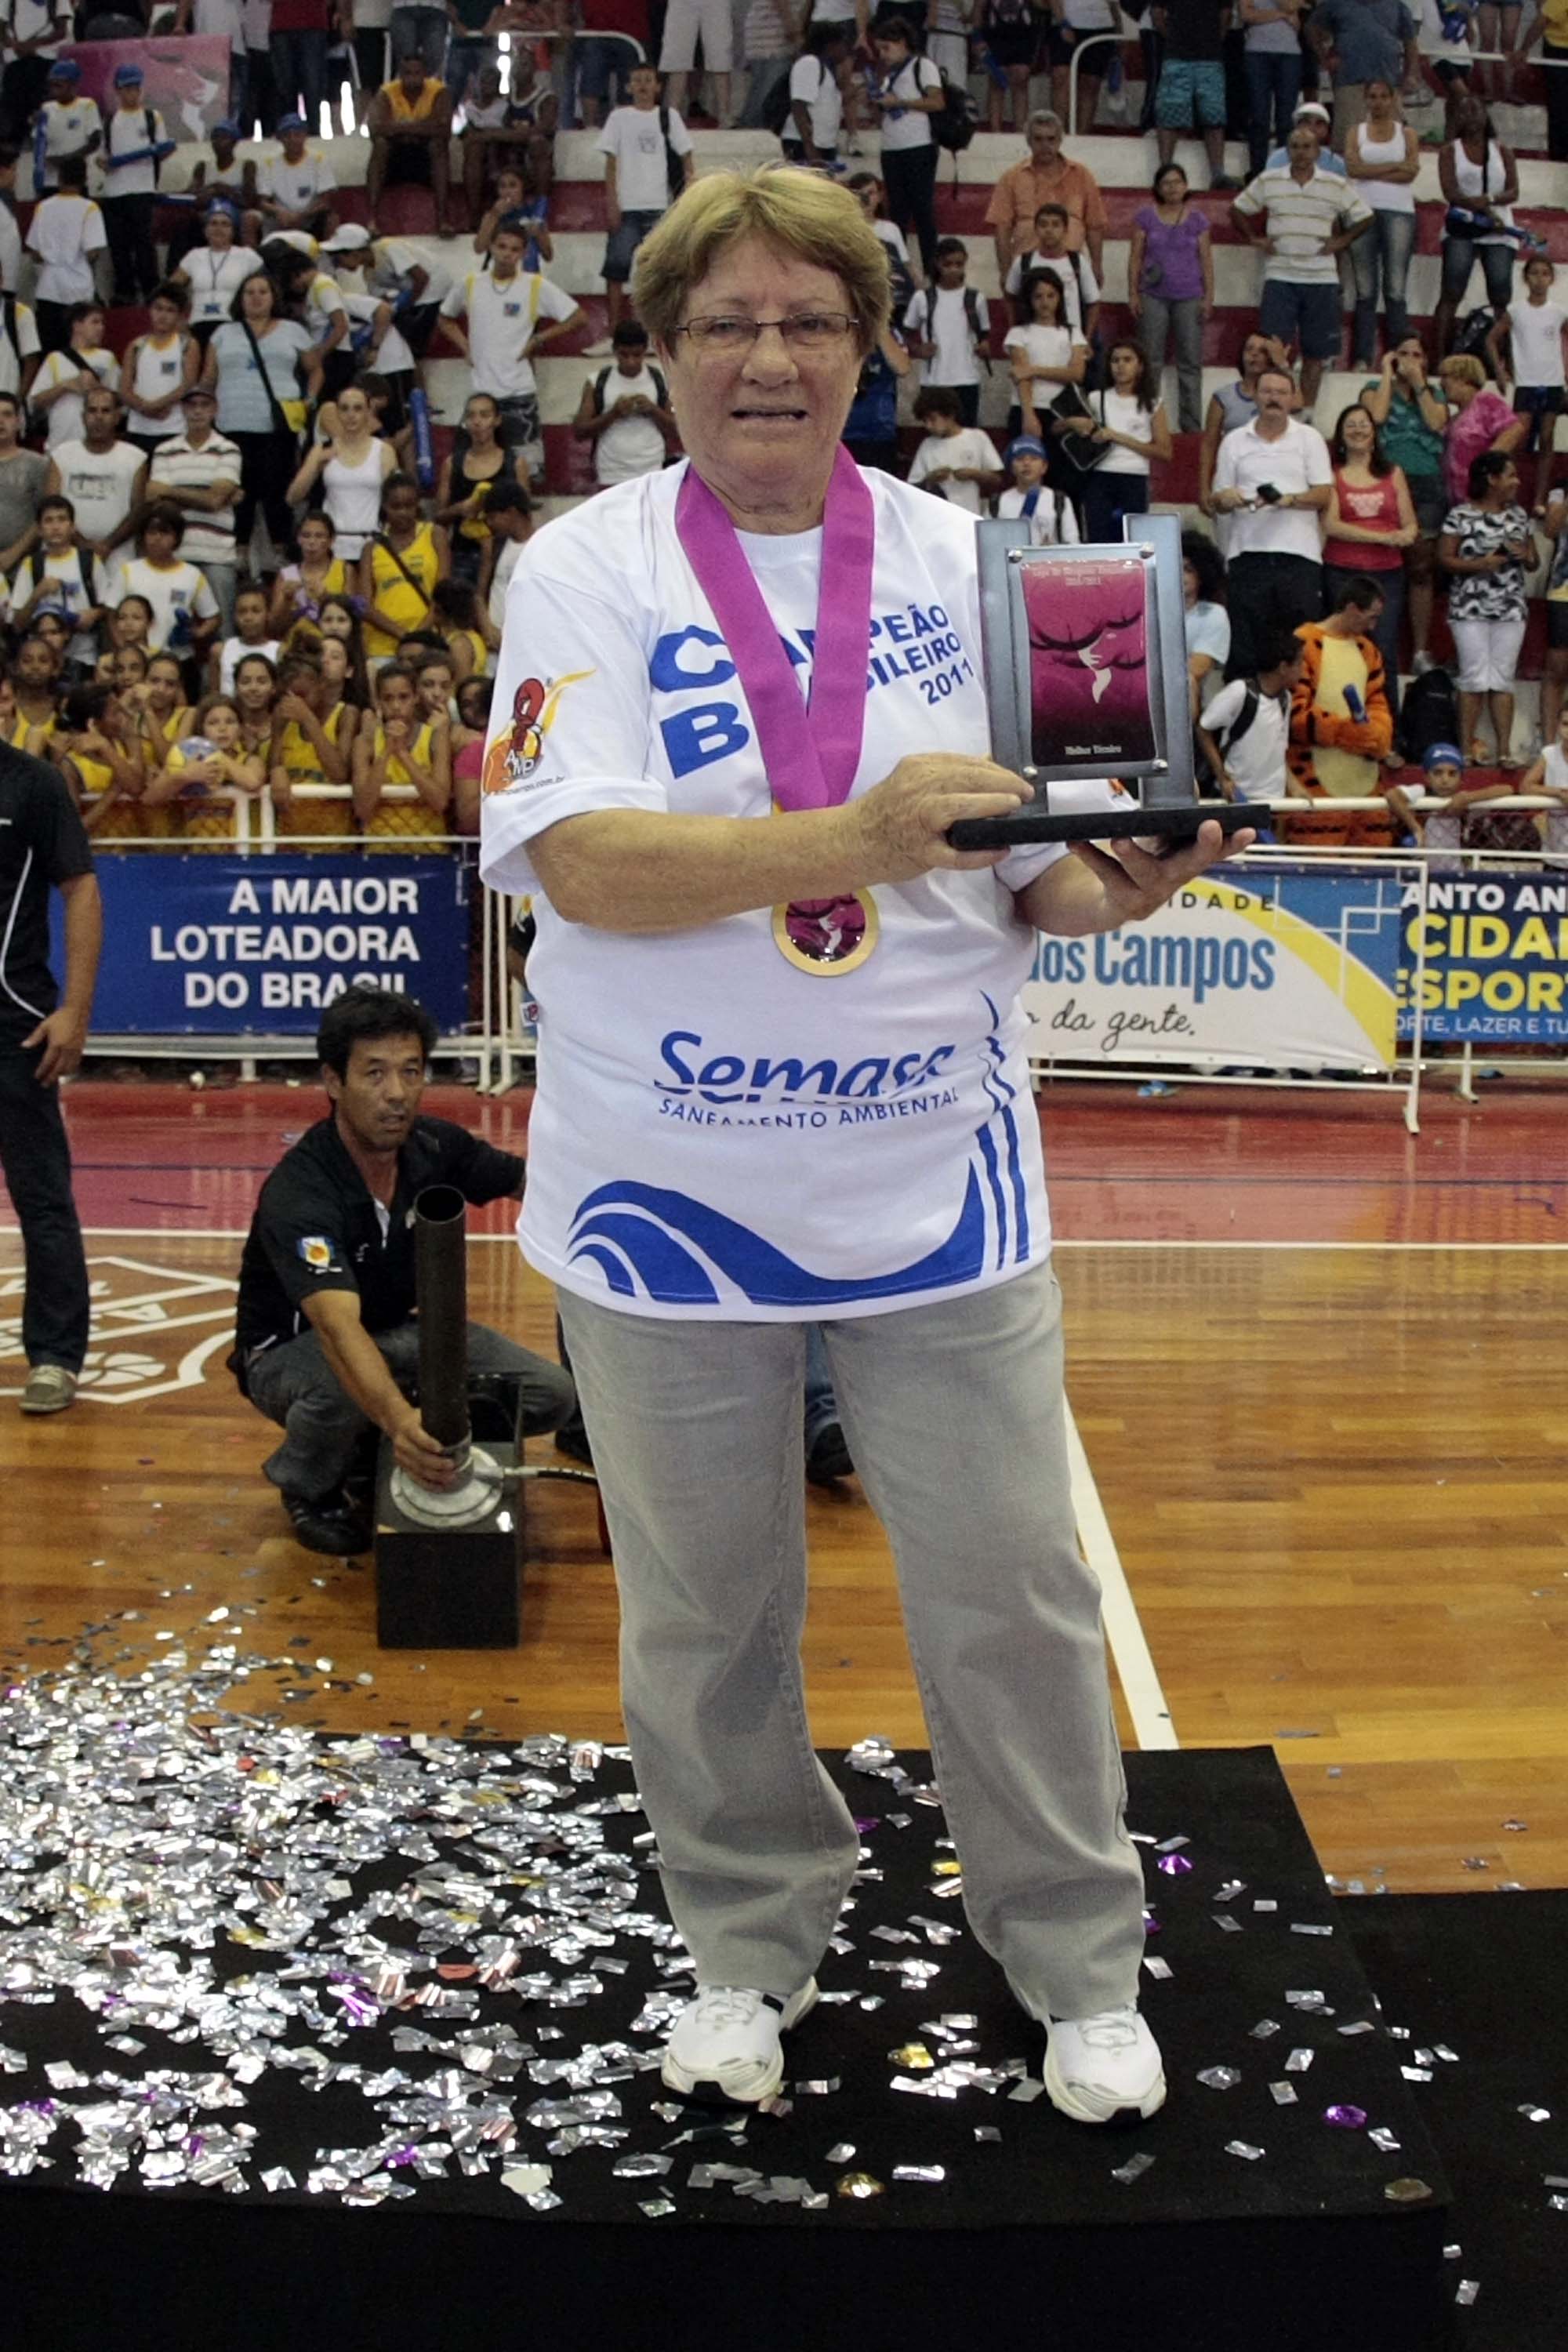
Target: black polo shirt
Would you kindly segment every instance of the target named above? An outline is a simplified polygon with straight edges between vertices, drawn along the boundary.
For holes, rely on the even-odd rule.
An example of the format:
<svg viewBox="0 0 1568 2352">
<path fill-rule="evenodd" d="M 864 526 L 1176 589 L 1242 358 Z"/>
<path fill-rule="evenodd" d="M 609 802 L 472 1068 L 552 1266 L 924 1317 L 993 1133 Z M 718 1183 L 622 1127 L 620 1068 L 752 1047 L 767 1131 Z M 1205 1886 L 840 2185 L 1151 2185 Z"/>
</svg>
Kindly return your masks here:
<svg viewBox="0 0 1568 2352">
<path fill-rule="evenodd" d="M 92 871 L 91 851 L 83 824 L 60 772 L 48 763 L 0 741 L 0 1032 L 12 1045 L 33 1031 L 58 1005 L 59 991 L 49 963 L 49 893 L 53 887 Z"/>
<path fill-rule="evenodd" d="M 309 1129 L 265 1181 L 242 1255 L 237 1317 L 237 1371 L 261 1347 L 295 1337 L 309 1327 L 302 1303 L 323 1289 L 345 1289 L 358 1293 L 363 1327 L 372 1333 L 397 1327 L 413 1316 L 416 1303 L 415 1246 L 410 1215 L 415 1196 L 431 1183 L 453 1186 L 476 1205 L 519 1192 L 525 1163 L 516 1155 L 497 1150 L 458 1124 L 426 1117 L 417 1118 L 399 1154 L 396 1187 L 383 1233 L 382 1212 L 329 1115 Z"/>
</svg>

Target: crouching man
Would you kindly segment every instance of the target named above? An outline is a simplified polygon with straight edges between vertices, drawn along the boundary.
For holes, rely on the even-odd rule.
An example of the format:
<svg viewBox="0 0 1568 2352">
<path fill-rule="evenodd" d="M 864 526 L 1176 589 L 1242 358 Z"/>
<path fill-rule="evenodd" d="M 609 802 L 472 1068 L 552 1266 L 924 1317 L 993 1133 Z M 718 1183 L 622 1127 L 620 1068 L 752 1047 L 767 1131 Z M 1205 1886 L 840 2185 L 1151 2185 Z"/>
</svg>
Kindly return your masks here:
<svg viewBox="0 0 1568 2352">
<path fill-rule="evenodd" d="M 264 1471 L 280 1492 L 298 1541 L 310 1550 L 342 1556 L 370 1548 L 374 1431 L 385 1432 L 407 1474 L 435 1488 L 452 1483 L 452 1465 L 408 1398 L 418 1370 L 413 1201 L 429 1184 L 455 1186 L 471 1204 L 522 1196 L 525 1164 L 454 1124 L 418 1112 L 437 1027 L 422 1005 L 395 992 L 360 986 L 344 992 L 323 1016 L 317 1047 L 331 1112 L 307 1130 L 264 1182 L 242 1257 L 233 1370 L 245 1395 L 286 1433 Z M 470 1322 L 467 1331 L 471 1372 L 511 1375 L 520 1381 L 521 1435 L 553 1430 L 572 1415 L 575 1393 L 568 1372 L 497 1333 Z"/>
</svg>

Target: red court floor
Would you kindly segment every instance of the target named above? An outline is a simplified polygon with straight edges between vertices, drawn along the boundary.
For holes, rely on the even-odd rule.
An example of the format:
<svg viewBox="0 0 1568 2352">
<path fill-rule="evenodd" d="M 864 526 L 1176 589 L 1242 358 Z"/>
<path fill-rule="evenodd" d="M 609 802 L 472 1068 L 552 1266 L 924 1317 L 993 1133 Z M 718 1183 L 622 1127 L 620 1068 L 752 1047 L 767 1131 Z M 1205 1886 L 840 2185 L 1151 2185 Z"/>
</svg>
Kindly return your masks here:
<svg viewBox="0 0 1568 2352">
<path fill-rule="evenodd" d="M 1488 1087 L 1474 1107 L 1436 1088 L 1423 1095 L 1421 1134 L 1406 1133 L 1396 1097 L 1186 1087 L 1161 1099 L 1140 1099 L 1131 1085 L 1057 1083 L 1039 1100 L 1057 1232 L 1067 1242 L 1405 1243 L 1555 1244 L 1564 1236 L 1568 1103 L 1555 1086 L 1513 1082 Z M 325 1103 L 314 1084 L 211 1087 L 91 1080 L 75 1082 L 66 1095 L 82 1222 L 96 1230 L 244 1230 L 262 1178 Z M 471 1125 L 501 1147 L 522 1149 L 531 1096 L 525 1090 L 491 1101 L 458 1087 L 433 1087 L 425 1108 Z M 477 1231 L 504 1231 L 508 1213 L 499 1205 L 476 1218 Z"/>
</svg>

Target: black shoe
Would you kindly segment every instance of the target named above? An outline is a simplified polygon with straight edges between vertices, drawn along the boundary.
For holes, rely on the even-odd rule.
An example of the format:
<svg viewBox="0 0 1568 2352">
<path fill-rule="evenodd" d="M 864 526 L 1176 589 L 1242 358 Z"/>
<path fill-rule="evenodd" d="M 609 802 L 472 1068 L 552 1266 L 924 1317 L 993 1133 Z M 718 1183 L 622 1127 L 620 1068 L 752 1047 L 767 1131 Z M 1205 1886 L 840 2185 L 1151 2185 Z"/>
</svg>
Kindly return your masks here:
<svg viewBox="0 0 1568 2352">
<path fill-rule="evenodd" d="M 805 1475 L 809 1483 L 820 1486 L 827 1486 L 853 1473 L 854 1465 L 840 1423 L 832 1421 L 823 1426 L 806 1452 Z"/>
<path fill-rule="evenodd" d="M 585 1428 L 579 1417 L 574 1419 L 554 1430 L 552 1441 L 557 1450 L 570 1458 L 593 1467 L 594 1457 Z"/>
<path fill-rule="evenodd" d="M 333 1557 L 353 1557 L 371 1549 L 373 1531 L 369 1514 L 355 1509 L 342 1492 L 317 1499 L 283 1492 L 282 1499 L 292 1527 L 295 1540 L 307 1550 Z"/>
<path fill-rule="evenodd" d="M 1239 190 L 1243 184 L 1237 179 L 1222 173 L 1210 182 L 1210 192 L 1230 192 Z"/>
</svg>

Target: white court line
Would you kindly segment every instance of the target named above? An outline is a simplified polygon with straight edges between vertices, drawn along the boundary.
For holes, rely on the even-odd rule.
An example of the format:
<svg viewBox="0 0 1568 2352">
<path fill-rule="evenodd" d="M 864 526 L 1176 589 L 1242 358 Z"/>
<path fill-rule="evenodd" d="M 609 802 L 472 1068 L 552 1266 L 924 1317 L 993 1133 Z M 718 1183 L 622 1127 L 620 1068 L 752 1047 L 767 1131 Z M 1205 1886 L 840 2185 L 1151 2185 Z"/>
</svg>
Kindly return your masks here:
<svg viewBox="0 0 1568 2352">
<path fill-rule="evenodd" d="M 1071 1408 L 1063 1398 L 1073 1507 L 1084 1557 L 1100 1582 L 1106 1634 L 1140 1749 L 1175 1749 L 1181 1745 Z"/>
<path fill-rule="evenodd" d="M 1178 1237 L 1168 1239 L 1114 1238 L 1100 1239 L 1052 1237 L 1052 1250 L 1223 1250 L 1228 1253 L 1249 1250 L 1341 1251 L 1345 1252 L 1410 1251 L 1521 1254 L 1561 1252 L 1568 1244 L 1568 1234 L 1559 1243 L 1499 1243 L 1439 1240 L 1421 1241 L 1363 1241 L 1245 1240 L 1229 1238 L 1217 1231 L 1213 1238 Z M 89 1227 L 82 1228 L 86 1235 L 103 1238 L 246 1240 L 249 1228 L 202 1228 L 184 1226 L 133 1227 Z M 468 1235 L 473 1243 L 518 1245 L 514 1231 L 499 1234 L 478 1233 Z M 18 1231 L 7 1224 L 0 1226 L 0 1236 Z"/>
</svg>

